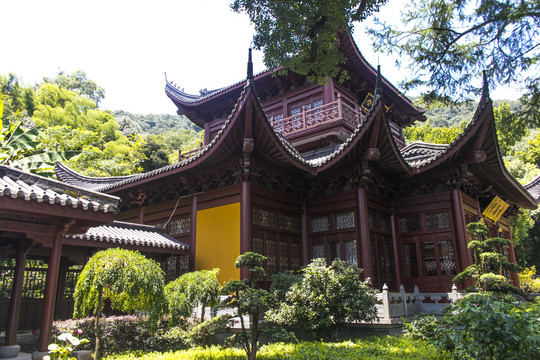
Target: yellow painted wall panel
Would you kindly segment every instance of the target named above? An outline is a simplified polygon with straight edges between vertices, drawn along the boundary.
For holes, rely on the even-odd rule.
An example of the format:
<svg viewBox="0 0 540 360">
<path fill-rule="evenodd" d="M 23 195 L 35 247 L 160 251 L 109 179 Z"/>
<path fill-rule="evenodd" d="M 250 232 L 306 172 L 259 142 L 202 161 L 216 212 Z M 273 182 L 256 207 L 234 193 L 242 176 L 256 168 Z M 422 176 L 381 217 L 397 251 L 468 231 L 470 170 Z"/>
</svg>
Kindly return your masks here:
<svg viewBox="0 0 540 360">
<path fill-rule="evenodd" d="M 234 265 L 236 259 L 240 254 L 240 202 L 198 211 L 197 213 L 196 230 L 195 270 L 209 270 L 215 268 L 220 268 L 220 272 L 218 277 L 219 281 L 223 283 L 232 279 L 240 280 L 240 271 Z"/>
</svg>

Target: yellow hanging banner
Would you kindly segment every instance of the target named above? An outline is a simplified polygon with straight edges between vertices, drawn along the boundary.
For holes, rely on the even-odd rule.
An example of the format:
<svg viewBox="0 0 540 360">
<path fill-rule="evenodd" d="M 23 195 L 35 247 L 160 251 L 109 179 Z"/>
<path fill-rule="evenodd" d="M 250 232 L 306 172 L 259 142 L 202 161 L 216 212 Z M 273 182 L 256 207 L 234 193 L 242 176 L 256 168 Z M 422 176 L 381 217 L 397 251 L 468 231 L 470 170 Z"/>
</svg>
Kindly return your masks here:
<svg viewBox="0 0 540 360">
<path fill-rule="evenodd" d="M 509 205 L 501 199 L 499 197 L 495 196 L 495 197 L 482 214 L 482 215 L 491 220 L 494 222 L 497 222 L 507 209 Z"/>
</svg>

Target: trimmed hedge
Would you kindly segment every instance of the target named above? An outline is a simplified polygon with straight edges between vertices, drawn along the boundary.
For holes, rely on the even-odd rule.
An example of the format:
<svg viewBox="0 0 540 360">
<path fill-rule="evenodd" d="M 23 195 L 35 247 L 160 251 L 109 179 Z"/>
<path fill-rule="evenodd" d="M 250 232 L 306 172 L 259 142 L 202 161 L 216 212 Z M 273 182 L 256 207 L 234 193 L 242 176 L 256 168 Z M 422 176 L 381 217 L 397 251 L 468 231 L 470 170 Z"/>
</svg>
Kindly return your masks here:
<svg viewBox="0 0 540 360">
<path fill-rule="evenodd" d="M 304 342 L 297 344 L 286 344 L 280 343 L 263 346 L 256 356 L 258 360 L 318 360 L 329 359 L 352 360 L 362 359 L 369 360 L 395 360 L 449 360 L 453 358 L 448 354 L 438 352 L 435 347 L 424 341 L 401 337 L 377 337 L 337 343 L 311 342 Z M 239 349 L 215 347 L 205 348 L 198 348 L 173 352 L 153 353 L 131 352 L 119 355 L 113 355 L 101 359 L 103 360 L 237 360 L 246 360 L 245 352 Z"/>
</svg>

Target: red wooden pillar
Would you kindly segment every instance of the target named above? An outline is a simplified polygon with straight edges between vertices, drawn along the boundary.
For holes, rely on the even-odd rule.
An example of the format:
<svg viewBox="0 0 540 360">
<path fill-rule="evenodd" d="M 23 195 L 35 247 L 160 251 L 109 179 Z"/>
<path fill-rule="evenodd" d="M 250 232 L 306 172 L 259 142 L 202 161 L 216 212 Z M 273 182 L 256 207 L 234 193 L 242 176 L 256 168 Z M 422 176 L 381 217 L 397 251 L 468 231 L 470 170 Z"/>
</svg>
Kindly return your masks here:
<svg viewBox="0 0 540 360">
<path fill-rule="evenodd" d="M 510 262 L 517 263 L 514 249 L 512 236 L 511 233 L 510 223 L 508 221 L 508 226 L 509 230 L 508 233 L 509 239 L 511 242 L 509 249 L 510 255 L 509 253 L 510 258 Z M 510 276 L 512 280 L 513 285 L 519 288 L 520 286 L 518 274 L 517 272 L 510 272 Z"/>
<path fill-rule="evenodd" d="M 399 236 L 399 231 L 398 222 L 397 216 L 391 214 L 392 242 L 394 250 L 393 252 L 394 258 L 394 265 L 396 280 L 395 286 L 397 287 L 403 284 L 404 280 L 402 276 L 402 261 L 401 263 L 402 255 L 402 251 L 401 242 Z"/>
<path fill-rule="evenodd" d="M 370 244 L 370 234 L 368 214 L 367 190 L 361 187 L 357 192 L 358 224 L 359 222 L 359 242 L 360 256 L 359 260 L 361 260 L 359 265 L 363 270 L 363 278 L 373 277 L 372 270 Z"/>
<path fill-rule="evenodd" d="M 241 217 L 240 221 L 241 225 L 240 242 L 240 254 L 251 251 L 252 227 L 252 188 L 251 184 L 248 180 L 242 181 L 241 192 Z M 249 278 L 249 273 L 247 267 L 242 267 L 240 275 L 241 279 Z"/>
<path fill-rule="evenodd" d="M 197 207 L 198 203 L 196 194 L 193 194 L 192 199 L 191 217 L 190 222 L 191 240 L 189 256 L 189 271 L 195 271 L 195 266 L 196 244 L 196 231 L 197 211 Z"/>
<path fill-rule="evenodd" d="M 302 265 L 306 265 L 309 263 L 311 256 L 311 248 L 309 243 L 308 232 L 308 221 L 306 211 L 306 206 L 304 200 L 303 207 L 303 213 L 301 217 L 301 225 L 302 247 Z"/>
<path fill-rule="evenodd" d="M 457 274 L 473 263 L 467 246 L 468 245 L 466 225 L 465 220 L 463 207 L 461 194 L 459 190 L 454 189 L 452 192 L 452 202 L 454 225 L 456 253 L 456 268 Z M 472 285 L 469 279 L 465 284 L 467 286 Z"/>
<path fill-rule="evenodd" d="M 45 293 L 41 326 L 40 332 L 39 347 L 39 352 L 45 352 L 50 342 L 53 319 L 58 281 L 60 263 L 62 246 L 63 234 L 61 233 L 56 233 L 53 239 L 53 244 L 50 253 L 46 278 Z"/>
<path fill-rule="evenodd" d="M 19 240 L 17 247 L 17 257 L 12 290 L 9 308 L 5 342 L 6 346 L 16 345 L 16 335 L 18 328 L 21 301 L 27 252 L 25 249 L 25 243 L 23 240 Z"/>
</svg>

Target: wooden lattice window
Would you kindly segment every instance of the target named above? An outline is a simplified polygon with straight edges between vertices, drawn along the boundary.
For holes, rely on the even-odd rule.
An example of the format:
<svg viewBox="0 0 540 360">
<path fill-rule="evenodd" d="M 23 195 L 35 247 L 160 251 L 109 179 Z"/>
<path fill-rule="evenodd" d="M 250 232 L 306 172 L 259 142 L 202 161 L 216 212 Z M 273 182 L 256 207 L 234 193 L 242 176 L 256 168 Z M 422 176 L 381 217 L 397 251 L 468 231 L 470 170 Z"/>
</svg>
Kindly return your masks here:
<svg viewBox="0 0 540 360">
<path fill-rule="evenodd" d="M 421 217 L 420 215 L 412 215 L 414 216 L 409 216 L 401 218 L 400 219 L 400 228 L 401 232 L 409 232 L 418 231 L 422 230 Z"/>
<path fill-rule="evenodd" d="M 320 216 L 312 218 L 311 221 L 311 232 L 316 233 L 316 232 L 320 232 L 329 231 L 330 229 L 330 220 L 328 215 L 323 215 L 325 216 Z"/>
<path fill-rule="evenodd" d="M 416 243 L 411 243 L 409 244 L 404 244 L 403 247 L 404 264 L 405 274 L 406 277 L 414 277 L 418 276 L 418 262 L 416 250 Z"/>
</svg>

